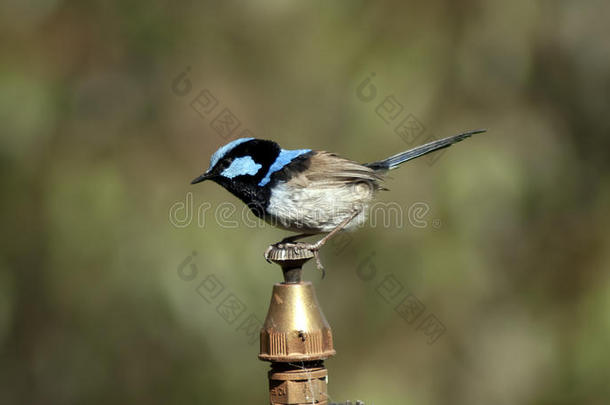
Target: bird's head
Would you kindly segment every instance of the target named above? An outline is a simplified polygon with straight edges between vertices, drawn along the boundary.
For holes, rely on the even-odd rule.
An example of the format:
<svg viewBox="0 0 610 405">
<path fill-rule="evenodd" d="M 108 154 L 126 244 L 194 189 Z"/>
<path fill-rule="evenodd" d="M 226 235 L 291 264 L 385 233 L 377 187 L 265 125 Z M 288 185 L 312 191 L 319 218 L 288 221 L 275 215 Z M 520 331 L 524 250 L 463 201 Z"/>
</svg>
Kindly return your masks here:
<svg viewBox="0 0 610 405">
<path fill-rule="evenodd" d="M 193 180 L 190 184 L 195 184 L 207 180 L 211 180 L 221 185 L 231 191 L 231 185 L 240 183 L 257 184 L 261 181 L 279 153 L 280 149 L 276 142 L 251 138 L 240 138 L 229 143 L 219 148 L 211 157 L 208 169 L 201 175 Z"/>
<path fill-rule="evenodd" d="M 274 141 L 251 138 L 240 138 L 221 147 L 212 155 L 208 169 L 201 175 L 193 180 L 190 184 L 195 184 L 207 180 L 211 180 L 217 183 L 239 198 L 253 209 L 252 205 L 264 205 L 269 197 L 270 189 L 278 179 L 278 172 L 295 159 L 300 157 L 304 159 L 311 150 L 307 149 L 295 150 L 284 150 Z"/>
</svg>

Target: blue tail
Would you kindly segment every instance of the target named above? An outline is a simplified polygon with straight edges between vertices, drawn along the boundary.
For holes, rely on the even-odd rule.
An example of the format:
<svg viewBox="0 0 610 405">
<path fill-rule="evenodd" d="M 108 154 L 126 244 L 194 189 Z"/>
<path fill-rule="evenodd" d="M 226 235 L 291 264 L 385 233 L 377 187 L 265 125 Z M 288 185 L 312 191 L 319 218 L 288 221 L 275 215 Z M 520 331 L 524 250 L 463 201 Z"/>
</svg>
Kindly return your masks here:
<svg viewBox="0 0 610 405">
<path fill-rule="evenodd" d="M 390 170 L 395 168 L 405 162 L 416 158 L 440 149 L 448 147 L 455 143 L 467 138 L 474 134 L 486 132 L 485 128 L 484 129 L 473 130 L 431 142 L 392 156 L 380 161 L 365 164 L 365 166 L 369 167 L 375 170 Z"/>
</svg>

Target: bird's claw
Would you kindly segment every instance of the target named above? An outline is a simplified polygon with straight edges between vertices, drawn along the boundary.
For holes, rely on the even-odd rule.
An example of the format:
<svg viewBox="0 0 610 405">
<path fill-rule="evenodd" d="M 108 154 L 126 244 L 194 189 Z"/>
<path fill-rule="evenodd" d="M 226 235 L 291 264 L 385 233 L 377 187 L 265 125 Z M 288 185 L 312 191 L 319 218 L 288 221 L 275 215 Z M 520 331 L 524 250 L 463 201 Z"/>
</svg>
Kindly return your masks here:
<svg viewBox="0 0 610 405">
<path fill-rule="evenodd" d="M 319 253 L 321 246 L 318 242 L 313 244 L 309 243 L 297 243 L 297 246 L 300 248 L 306 249 L 312 252 L 316 261 L 316 268 L 322 272 L 322 279 L 324 279 L 326 274 L 325 269 L 322 263 L 320 258 Z"/>
<path fill-rule="evenodd" d="M 297 245 L 293 243 L 288 243 L 283 240 L 282 241 L 269 245 L 267 249 L 266 249 L 264 253 L 264 257 L 267 262 L 271 264 L 273 263 L 271 259 L 270 258 L 270 252 L 275 248 L 280 249 L 284 249 L 288 247 L 288 245 Z"/>
<path fill-rule="evenodd" d="M 319 271 L 320 270 L 322 273 L 322 279 L 324 279 L 326 274 L 325 268 L 323 266 L 320 259 L 319 254 L 319 248 L 315 250 L 313 250 L 314 257 L 316 261 L 316 265 Z"/>
</svg>

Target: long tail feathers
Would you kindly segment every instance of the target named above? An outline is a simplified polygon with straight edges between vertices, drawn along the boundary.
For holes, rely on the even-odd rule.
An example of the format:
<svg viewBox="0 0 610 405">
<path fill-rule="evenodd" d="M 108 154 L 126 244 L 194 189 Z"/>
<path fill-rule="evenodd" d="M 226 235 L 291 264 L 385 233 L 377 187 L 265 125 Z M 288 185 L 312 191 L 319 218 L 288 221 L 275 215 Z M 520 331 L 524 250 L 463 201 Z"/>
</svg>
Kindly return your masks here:
<svg viewBox="0 0 610 405">
<path fill-rule="evenodd" d="M 431 142 L 392 156 L 380 161 L 365 164 L 365 166 L 369 167 L 375 170 L 390 170 L 395 168 L 405 162 L 427 154 L 434 151 L 448 147 L 455 143 L 467 138 L 474 134 L 486 132 L 485 128 L 484 129 L 473 130 Z"/>
</svg>

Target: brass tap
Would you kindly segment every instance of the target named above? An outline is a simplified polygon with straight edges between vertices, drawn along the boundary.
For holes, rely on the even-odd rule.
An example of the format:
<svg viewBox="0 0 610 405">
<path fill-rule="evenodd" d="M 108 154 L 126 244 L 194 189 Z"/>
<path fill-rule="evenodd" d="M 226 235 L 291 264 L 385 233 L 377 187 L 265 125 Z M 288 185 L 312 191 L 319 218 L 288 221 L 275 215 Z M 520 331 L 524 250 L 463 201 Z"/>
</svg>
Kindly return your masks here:
<svg viewBox="0 0 610 405">
<path fill-rule="evenodd" d="M 285 247 L 273 247 L 269 255 L 270 260 L 281 266 L 285 281 L 274 285 L 268 313 L 260 333 L 260 360 L 271 362 L 271 369 L 268 374 L 269 381 L 270 401 L 271 405 L 288 404 L 315 404 L 324 405 L 328 404 L 327 391 L 328 373 L 323 361 L 336 353 L 334 349 L 331 329 L 320 308 L 313 285 L 307 281 L 302 281 L 302 265 L 314 256 L 309 250 L 303 250 Z"/>
</svg>

